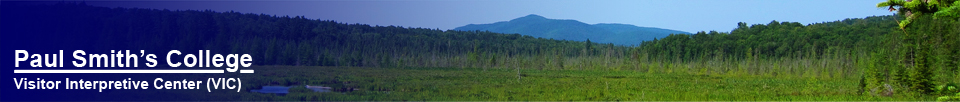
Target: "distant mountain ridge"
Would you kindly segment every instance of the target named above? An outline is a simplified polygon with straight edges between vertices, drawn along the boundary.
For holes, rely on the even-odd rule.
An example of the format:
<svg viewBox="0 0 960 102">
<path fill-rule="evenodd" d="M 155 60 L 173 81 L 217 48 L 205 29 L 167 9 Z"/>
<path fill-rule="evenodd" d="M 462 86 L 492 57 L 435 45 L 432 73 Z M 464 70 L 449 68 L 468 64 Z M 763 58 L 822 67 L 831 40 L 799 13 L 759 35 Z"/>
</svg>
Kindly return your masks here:
<svg viewBox="0 0 960 102">
<path fill-rule="evenodd" d="M 584 41 L 589 39 L 593 42 L 604 43 L 612 43 L 620 45 L 638 45 L 640 42 L 668 36 L 670 34 L 691 34 L 691 33 L 681 31 L 649 27 L 642 27 L 626 24 L 607 23 L 593 24 L 588 24 L 574 20 L 549 19 L 545 17 L 533 14 L 507 21 L 503 21 L 489 24 L 470 24 L 456 28 L 453 30 L 470 31 L 476 30 L 485 31 L 489 31 L 503 33 L 518 33 L 524 35 L 528 35 L 536 37 L 550 38 L 562 40 L 567 40 Z"/>
</svg>

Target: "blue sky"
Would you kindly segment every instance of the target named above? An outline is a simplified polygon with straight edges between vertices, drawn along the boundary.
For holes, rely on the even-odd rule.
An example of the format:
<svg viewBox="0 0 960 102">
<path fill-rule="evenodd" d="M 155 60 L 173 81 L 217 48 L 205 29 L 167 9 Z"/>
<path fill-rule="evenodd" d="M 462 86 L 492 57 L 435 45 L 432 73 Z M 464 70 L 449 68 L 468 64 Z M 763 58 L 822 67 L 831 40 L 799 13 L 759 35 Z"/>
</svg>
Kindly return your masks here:
<svg viewBox="0 0 960 102">
<path fill-rule="evenodd" d="M 87 0 L 88 4 L 93 5 L 111 7 L 130 7 L 181 10 L 190 9 L 194 10 L 235 11 L 245 13 L 258 13 L 277 15 L 304 16 L 311 19 L 332 20 L 348 23 L 358 23 L 376 25 L 394 25 L 408 27 L 415 27 L 449 29 L 469 24 L 483 24 L 509 20 L 531 14 L 535 14 L 554 19 L 571 19 L 590 24 L 603 23 L 620 23 L 648 27 L 654 27 L 678 30 L 690 32 L 714 30 L 724 32 L 728 32 L 737 26 L 737 22 L 745 22 L 749 24 L 766 24 L 773 20 L 782 21 L 799 22 L 805 24 L 835 21 L 847 18 L 861 18 L 870 16 L 890 15 L 894 13 L 874 7 L 876 4 L 886 0 L 405 0 L 401 1 L 387 0 L 335 0 L 313 1 L 160 1 L 95 1 Z"/>
</svg>

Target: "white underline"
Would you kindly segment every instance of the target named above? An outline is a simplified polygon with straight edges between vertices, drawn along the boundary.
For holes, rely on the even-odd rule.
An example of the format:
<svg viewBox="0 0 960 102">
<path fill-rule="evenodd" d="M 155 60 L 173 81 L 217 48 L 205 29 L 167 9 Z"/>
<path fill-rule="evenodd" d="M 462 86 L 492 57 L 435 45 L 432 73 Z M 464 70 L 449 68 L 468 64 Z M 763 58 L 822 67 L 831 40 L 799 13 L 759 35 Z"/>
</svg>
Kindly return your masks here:
<svg viewBox="0 0 960 102">
<path fill-rule="evenodd" d="M 240 70 L 240 73 L 254 73 L 254 70 Z"/>
<path fill-rule="evenodd" d="M 171 69 L 167 70 L 156 70 L 134 69 L 129 69 L 107 70 L 32 70 L 16 69 L 15 68 L 14 73 L 223 73 L 226 71 L 221 69 L 217 70 L 175 70 Z M 254 72 L 250 69 L 250 73 Z M 242 69 L 241 72 L 245 72 Z"/>
</svg>

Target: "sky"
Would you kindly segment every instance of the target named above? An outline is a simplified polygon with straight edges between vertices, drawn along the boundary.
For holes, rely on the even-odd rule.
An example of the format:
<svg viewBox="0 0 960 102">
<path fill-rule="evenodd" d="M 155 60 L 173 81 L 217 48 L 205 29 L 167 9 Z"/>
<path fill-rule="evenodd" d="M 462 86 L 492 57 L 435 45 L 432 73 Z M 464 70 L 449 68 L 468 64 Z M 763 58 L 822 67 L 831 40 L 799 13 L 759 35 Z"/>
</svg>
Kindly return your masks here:
<svg viewBox="0 0 960 102">
<path fill-rule="evenodd" d="M 539 15 L 553 19 L 571 19 L 590 24 L 605 23 L 615 23 L 630 24 L 643 27 L 653 27 L 691 32 L 706 31 L 713 31 L 728 32 L 735 28 L 738 22 L 744 22 L 750 24 L 766 24 L 774 20 L 782 22 L 786 21 L 806 24 L 835 21 L 850 18 L 861 18 L 872 16 L 890 15 L 894 13 L 875 7 L 876 4 L 886 0 L 398 0 L 331 0 L 313 1 L 305 0 L 271 1 L 242 1 L 220 0 L 194 1 L 108 1 L 86 0 L 89 5 L 112 7 L 145 8 L 179 10 L 195 10 L 234 11 L 244 13 L 297 16 L 304 16 L 311 19 L 330 20 L 347 23 L 356 23 L 386 26 L 391 25 L 407 27 L 435 28 L 446 30 L 469 24 L 484 24 L 510 20 L 531 14 Z"/>
</svg>

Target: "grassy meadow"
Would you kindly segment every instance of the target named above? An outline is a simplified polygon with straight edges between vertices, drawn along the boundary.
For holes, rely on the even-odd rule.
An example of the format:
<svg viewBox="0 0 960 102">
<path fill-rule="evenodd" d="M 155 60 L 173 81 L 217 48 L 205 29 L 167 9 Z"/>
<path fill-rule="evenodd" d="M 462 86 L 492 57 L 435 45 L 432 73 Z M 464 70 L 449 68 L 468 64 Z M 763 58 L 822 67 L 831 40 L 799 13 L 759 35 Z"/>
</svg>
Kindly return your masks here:
<svg viewBox="0 0 960 102">
<path fill-rule="evenodd" d="M 352 100 L 356 101 L 373 100 L 426 101 L 482 100 L 487 101 L 541 100 L 566 101 L 596 100 L 601 101 L 724 101 L 732 100 L 745 101 L 787 101 L 792 100 L 815 101 L 885 101 L 908 100 L 934 100 L 934 96 L 904 95 L 900 94 L 888 97 L 869 95 L 861 95 L 858 89 L 859 77 L 806 77 L 720 74 L 704 74 L 681 72 L 647 72 L 628 70 L 616 71 L 512 69 L 452 68 L 425 68 L 417 67 L 395 68 L 351 67 L 293 66 L 258 66 L 256 74 L 239 74 L 244 80 L 242 96 L 229 91 L 232 95 L 198 92 L 192 97 L 177 97 L 195 100 L 219 100 L 226 99 L 249 100 L 285 100 L 289 101 L 330 100 Z M 263 86 L 299 86 L 290 89 L 290 94 L 280 95 L 248 92 Z M 333 87 L 335 92 L 317 93 L 303 87 L 305 85 L 320 85 Z M 190 74 L 194 77 L 216 77 L 208 74 Z"/>
</svg>

